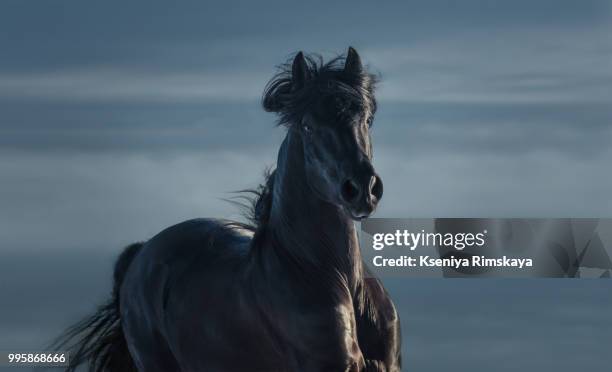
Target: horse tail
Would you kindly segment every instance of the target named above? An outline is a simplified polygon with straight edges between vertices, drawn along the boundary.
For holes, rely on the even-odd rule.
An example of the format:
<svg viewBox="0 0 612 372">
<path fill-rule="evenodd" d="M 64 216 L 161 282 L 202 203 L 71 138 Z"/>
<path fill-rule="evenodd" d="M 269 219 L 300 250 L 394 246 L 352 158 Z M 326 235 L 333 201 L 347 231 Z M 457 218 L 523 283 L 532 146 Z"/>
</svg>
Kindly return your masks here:
<svg viewBox="0 0 612 372">
<path fill-rule="evenodd" d="M 69 352 L 69 365 L 65 371 L 70 372 L 75 372 L 78 366 L 88 362 L 90 372 L 107 372 L 114 371 L 137 372 L 137 369 L 130 355 L 124 335 L 120 319 L 119 303 L 120 299 L 120 288 L 130 264 L 137 253 L 141 250 L 143 243 L 134 243 L 125 248 L 117 260 L 114 269 L 114 279 L 112 297 L 92 315 L 75 324 L 65 331 L 63 335 L 59 337 L 55 344 L 59 348 L 67 348 Z"/>
</svg>

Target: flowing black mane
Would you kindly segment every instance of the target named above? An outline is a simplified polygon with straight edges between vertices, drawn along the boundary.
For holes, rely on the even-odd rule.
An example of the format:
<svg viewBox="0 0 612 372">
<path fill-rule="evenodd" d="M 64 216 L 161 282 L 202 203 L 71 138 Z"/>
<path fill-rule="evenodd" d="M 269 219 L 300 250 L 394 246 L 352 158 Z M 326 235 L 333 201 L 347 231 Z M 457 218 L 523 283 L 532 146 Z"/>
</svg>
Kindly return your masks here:
<svg viewBox="0 0 612 372">
<path fill-rule="evenodd" d="M 248 189 L 240 191 L 241 195 L 239 198 L 247 201 L 246 205 L 243 203 L 238 203 L 239 206 L 244 208 L 244 215 L 249 222 L 242 227 L 255 232 L 263 228 L 269 219 L 272 206 L 272 191 L 274 182 L 275 172 L 276 171 L 268 170 L 264 174 L 264 182 L 254 189 Z M 234 202 L 234 200 L 229 201 Z"/>
<path fill-rule="evenodd" d="M 337 113 L 340 114 L 355 107 L 367 106 L 371 112 L 376 112 L 376 101 L 374 95 L 375 85 L 378 79 L 375 75 L 369 73 L 365 70 L 353 71 L 345 69 L 346 57 L 340 56 L 324 63 L 322 57 L 314 54 L 304 56 L 306 63 L 306 74 L 303 87 L 298 90 L 293 87 L 291 59 L 278 67 L 280 71 L 267 83 L 263 96 L 262 105 L 267 112 L 274 112 L 279 114 L 278 124 L 288 126 L 294 123 L 299 123 L 305 115 L 319 100 L 329 98 L 333 99 L 341 106 Z"/>
</svg>

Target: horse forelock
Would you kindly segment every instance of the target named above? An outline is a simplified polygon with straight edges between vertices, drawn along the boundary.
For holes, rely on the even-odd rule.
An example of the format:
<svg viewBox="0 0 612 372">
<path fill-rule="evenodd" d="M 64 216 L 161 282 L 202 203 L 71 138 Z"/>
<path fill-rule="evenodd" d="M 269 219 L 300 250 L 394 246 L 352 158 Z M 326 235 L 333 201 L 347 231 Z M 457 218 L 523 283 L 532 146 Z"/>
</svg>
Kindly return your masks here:
<svg viewBox="0 0 612 372">
<path fill-rule="evenodd" d="M 309 113 L 315 103 L 323 97 L 332 98 L 345 105 L 356 104 L 360 106 L 360 110 L 372 112 L 376 112 L 376 101 L 374 95 L 375 86 L 378 80 L 376 76 L 365 69 L 358 71 L 346 71 L 344 67 L 346 60 L 346 56 L 338 56 L 324 63 L 322 57 L 315 54 L 305 56 L 307 72 L 307 78 L 303 87 L 295 90 L 292 80 L 292 67 L 291 60 L 279 66 L 279 72 L 270 80 L 265 89 L 262 102 L 264 109 L 270 112 L 274 112 L 279 115 L 278 124 L 289 126 L 294 123 L 299 123 L 305 115 Z"/>
</svg>

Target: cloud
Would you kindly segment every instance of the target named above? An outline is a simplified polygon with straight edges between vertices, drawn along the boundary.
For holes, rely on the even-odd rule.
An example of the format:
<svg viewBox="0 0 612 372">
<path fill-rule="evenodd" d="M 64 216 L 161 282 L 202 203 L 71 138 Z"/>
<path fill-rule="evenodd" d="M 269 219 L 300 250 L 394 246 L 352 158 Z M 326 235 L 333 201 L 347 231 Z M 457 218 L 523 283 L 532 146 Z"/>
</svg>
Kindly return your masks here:
<svg viewBox="0 0 612 372">
<path fill-rule="evenodd" d="M 612 153 L 609 149 L 597 156 L 588 159 L 567 157 L 546 151 L 536 151 L 508 156 L 496 155 L 493 150 L 488 154 L 443 152 L 439 154 L 429 153 L 421 155 L 406 155 L 400 150 L 380 150 L 375 151 L 375 165 L 385 184 L 385 193 L 378 213 L 380 217 L 580 217 L 607 217 L 612 207 L 608 193 L 612 188 L 612 176 L 603 171 L 612 160 Z"/>
<path fill-rule="evenodd" d="M 189 102 L 214 101 L 219 102 L 253 100 L 259 98 L 266 81 L 261 75 L 234 73 L 227 75 L 204 73 L 184 74 L 129 71 L 118 71 L 106 69 L 97 69 L 84 71 L 52 72 L 21 75 L 16 74 L 0 75 L 0 97 L 7 100 L 19 99 L 32 101 L 43 100 L 47 101 L 91 102 Z"/>
<path fill-rule="evenodd" d="M 446 102 L 469 103 L 563 103 L 588 102 L 610 103 L 612 88 L 612 74 L 608 68 L 612 53 L 608 40 L 610 25 L 596 23 L 588 27 L 582 24 L 518 27 L 507 25 L 491 29 L 484 33 L 477 29 L 462 29 L 438 37 L 403 41 L 391 39 L 381 43 L 365 42 L 361 52 L 366 62 L 383 76 L 379 97 L 382 101 L 413 103 Z M 157 103 L 240 102 L 257 100 L 274 70 L 273 66 L 282 62 L 296 49 L 282 39 L 277 42 L 261 41 L 244 34 L 235 38 L 211 40 L 204 47 L 196 41 L 152 46 L 147 44 L 139 47 L 143 60 L 120 60 L 26 71 L 0 70 L 0 99 L 7 101 L 19 100 L 82 103 L 94 102 L 125 103 L 153 102 Z M 325 43 L 315 50 L 334 50 L 325 56 L 344 51 L 345 45 L 329 48 L 334 44 Z"/>
<path fill-rule="evenodd" d="M 608 67 L 612 57 L 612 52 L 607 37 L 611 28 L 602 26 L 585 29 L 572 27 L 549 29 L 536 28 L 492 30 L 486 33 L 474 32 L 460 32 L 438 40 L 425 40 L 407 45 L 385 45 L 367 49 L 364 54 L 368 56 L 372 66 L 384 74 L 379 98 L 386 100 L 413 103 L 430 102 L 485 103 L 556 103 L 601 102 L 610 103 L 612 90 L 612 74 Z"/>
<path fill-rule="evenodd" d="M 159 156 L 136 153 L 119 154 L 97 153 L 69 153 L 43 154 L 4 153 L 0 165 L 4 191 L 0 195 L 0 202 L 3 206 L 0 216 L 0 225 L 11 227 L 0 231 L 0 251 L 9 252 L 24 250 L 39 252 L 54 252 L 86 251 L 95 247 L 113 251 L 134 241 L 146 240 L 166 227 L 190 218 L 209 217 L 241 219 L 240 210 L 222 199 L 232 197 L 232 192 L 257 186 L 263 179 L 262 175 L 266 166 L 274 163 L 274 152 L 261 151 L 257 153 L 233 151 L 212 151 L 201 153 L 188 153 Z"/>
<path fill-rule="evenodd" d="M 518 369 L 532 371 L 543 370 L 570 371 L 576 368 L 600 367 L 612 362 L 607 356 L 604 345 L 610 331 L 608 315 L 612 302 L 611 297 L 604 294 L 610 289 L 610 284 L 604 281 L 573 281 L 559 285 L 558 281 L 541 279 L 533 280 L 478 280 L 467 285 L 463 281 L 447 280 L 416 280 L 388 279 L 386 285 L 398 307 L 403 310 L 401 314 L 406 369 L 434 371 L 463 370 L 469 367 L 478 370 L 514 371 Z"/>
</svg>

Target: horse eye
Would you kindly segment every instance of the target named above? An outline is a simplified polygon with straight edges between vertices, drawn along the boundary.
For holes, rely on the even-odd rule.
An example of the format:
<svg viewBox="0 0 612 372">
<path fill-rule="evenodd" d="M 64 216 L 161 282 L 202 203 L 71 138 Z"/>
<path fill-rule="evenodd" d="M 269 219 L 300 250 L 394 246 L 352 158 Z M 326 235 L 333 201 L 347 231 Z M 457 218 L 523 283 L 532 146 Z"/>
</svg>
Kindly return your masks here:
<svg viewBox="0 0 612 372">
<path fill-rule="evenodd" d="M 302 127 L 303 131 L 308 134 L 310 134 L 312 132 L 312 128 L 309 125 L 305 124 Z"/>
<path fill-rule="evenodd" d="M 369 128 L 370 127 L 371 127 L 373 123 L 373 118 L 371 115 L 366 121 L 366 122 Z"/>
</svg>

